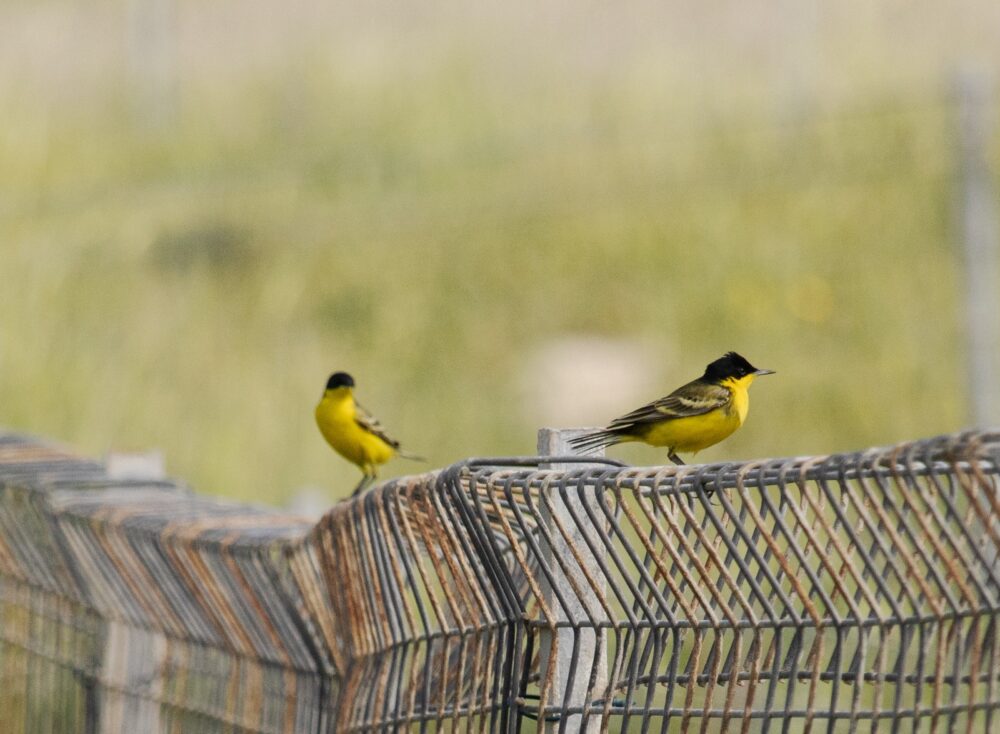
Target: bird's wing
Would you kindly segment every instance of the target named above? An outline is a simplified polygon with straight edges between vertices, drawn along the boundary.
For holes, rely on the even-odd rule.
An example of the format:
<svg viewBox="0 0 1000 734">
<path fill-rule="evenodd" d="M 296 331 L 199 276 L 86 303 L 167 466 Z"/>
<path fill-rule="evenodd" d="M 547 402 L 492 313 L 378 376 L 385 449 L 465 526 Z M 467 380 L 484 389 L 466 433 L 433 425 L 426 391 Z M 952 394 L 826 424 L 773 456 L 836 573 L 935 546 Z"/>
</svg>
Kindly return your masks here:
<svg viewBox="0 0 1000 734">
<path fill-rule="evenodd" d="M 394 449 L 399 449 L 400 443 L 388 435 L 383 427 L 377 419 L 359 403 L 355 402 L 356 409 L 355 420 L 358 425 L 364 430 L 378 437 Z"/>
<path fill-rule="evenodd" d="M 725 406 L 731 399 L 731 392 L 725 387 L 697 380 L 683 386 L 667 396 L 654 401 L 612 421 L 607 428 L 608 432 L 625 431 L 639 425 L 654 423 L 665 420 L 701 415 Z"/>
</svg>

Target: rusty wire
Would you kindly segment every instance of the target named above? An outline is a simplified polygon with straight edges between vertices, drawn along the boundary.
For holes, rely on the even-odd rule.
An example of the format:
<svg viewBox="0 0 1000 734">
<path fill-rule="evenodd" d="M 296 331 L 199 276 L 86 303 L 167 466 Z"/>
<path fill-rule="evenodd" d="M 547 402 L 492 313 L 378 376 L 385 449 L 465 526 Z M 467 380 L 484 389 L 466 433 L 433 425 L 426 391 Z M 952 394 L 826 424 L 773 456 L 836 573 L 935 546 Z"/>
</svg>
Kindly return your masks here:
<svg viewBox="0 0 1000 734">
<path fill-rule="evenodd" d="M 398 479 L 335 507 L 316 525 L 262 509 L 204 499 L 172 483 L 110 480 L 101 466 L 23 436 L 0 436 L 0 706 L 10 731 L 388 732 L 393 731 L 714 732 L 991 731 L 1000 726 L 1000 494 L 1000 433 L 974 432 L 841 455 L 701 466 L 630 468 L 611 461 L 555 471 L 539 469 L 541 458 L 471 459 L 434 473 Z"/>
</svg>

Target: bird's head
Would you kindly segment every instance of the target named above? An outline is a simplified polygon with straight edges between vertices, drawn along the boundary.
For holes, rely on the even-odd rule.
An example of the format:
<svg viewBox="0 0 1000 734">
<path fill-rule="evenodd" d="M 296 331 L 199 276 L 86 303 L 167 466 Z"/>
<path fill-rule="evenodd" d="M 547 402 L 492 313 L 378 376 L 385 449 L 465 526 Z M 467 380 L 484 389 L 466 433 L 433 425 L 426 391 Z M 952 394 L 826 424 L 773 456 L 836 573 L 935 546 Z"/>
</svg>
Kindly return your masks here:
<svg viewBox="0 0 1000 734">
<path fill-rule="evenodd" d="M 342 388 L 352 388 L 356 385 L 351 375 L 345 372 L 336 372 L 331 374 L 327 381 L 326 386 L 326 391 Z"/>
<path fill-rule="evenodd" d="M 755 368 L 750 362 L 736 352 L 728 352 L 722 357 L 714 361 L 707 366 L 702 380 L 718 384 L 729 381 L 739 381 L 749 385 L 756 376 L 774 374 L 773 370 Z"/>
</svg>

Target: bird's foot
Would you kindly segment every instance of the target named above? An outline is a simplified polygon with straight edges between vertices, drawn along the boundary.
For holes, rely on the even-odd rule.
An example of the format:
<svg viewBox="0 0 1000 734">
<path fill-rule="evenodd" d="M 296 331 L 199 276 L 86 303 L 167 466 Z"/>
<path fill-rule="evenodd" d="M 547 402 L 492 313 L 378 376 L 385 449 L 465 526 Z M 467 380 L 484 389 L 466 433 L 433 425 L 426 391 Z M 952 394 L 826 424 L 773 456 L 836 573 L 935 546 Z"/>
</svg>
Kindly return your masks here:
<svg viewBox="0 0 1000 734">
<path fill-rule="evenodd" d="M 687 466 L 677 455 L 675 451 L 671 450 L 668 454 L 668 458 L 677 466 Z M 715 490 L 708 490 L 706 493 L 706 498 L 709 503 L 717 506 L 721 503 L 711 501 L 711 497 Z M 693 495 L 690 498 L 693 503 L 694 500 Z"/>
</svg>

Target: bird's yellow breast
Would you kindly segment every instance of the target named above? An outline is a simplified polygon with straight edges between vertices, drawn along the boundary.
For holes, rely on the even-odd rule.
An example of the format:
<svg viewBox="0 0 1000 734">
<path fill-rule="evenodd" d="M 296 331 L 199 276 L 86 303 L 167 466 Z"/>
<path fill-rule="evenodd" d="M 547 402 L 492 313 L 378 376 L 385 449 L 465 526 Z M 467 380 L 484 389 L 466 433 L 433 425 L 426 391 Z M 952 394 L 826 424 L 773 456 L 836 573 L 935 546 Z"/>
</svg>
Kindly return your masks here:
<svg viewBox="0 0 1000 734">
<path fill-rule="evenodd" d="M 725 405 L 704 414 L 673 419 L 654 424 L 640 438 L 651 445 L 659 447 L 668 447 L 678 452 L 697 452 L 709 447 L 725 439 L 739 428 L 747 416 L 749 405 L 748 387 L 753 380 L 754 375 L 748 375 L 742 378 L 726 380 L 721 384 L 731 392 L 731 400 Z"/>
<path fill-rule="evenodd" d="M 347 460 L 355 464 L 367 472 L 373 472 L 375 467 L 386 462 L 393 457 L 395 450 L 378 436 L 364 429 L 355 419 L 357 411 L 352 394 L 348 388 L 337 388 L 332 390 L 327 390 L 315 410 L 315 418 L 321 433 L 333 449 Z"/>
<path fill-rule="evenodd" d="M 748 389 L 755 378 L 755 374 L 750 374 L 738 379 L 732 378 L 724 381 L 723 385 L 731 391 L 732 395 L 732 410 L 737 414 L 739 421 L 737 428 L 744 422 L 748 413 L 749 405 L 749 396 Z"/>
</svg>

